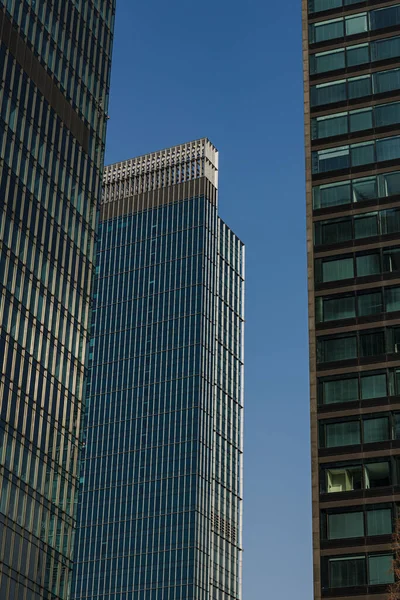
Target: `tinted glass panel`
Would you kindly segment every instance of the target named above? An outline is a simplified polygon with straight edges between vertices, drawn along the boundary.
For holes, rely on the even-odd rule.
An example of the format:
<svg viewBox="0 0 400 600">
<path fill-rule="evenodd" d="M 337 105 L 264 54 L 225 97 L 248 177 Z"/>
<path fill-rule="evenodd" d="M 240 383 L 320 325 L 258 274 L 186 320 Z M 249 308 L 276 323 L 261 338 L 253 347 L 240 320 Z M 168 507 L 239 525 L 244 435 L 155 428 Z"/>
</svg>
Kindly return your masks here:
<svg viewBox="0 0 400 600">
<path fill-rule="evenodd" d="M 383 508 L 385 509 L 368 510 L 367 515 L 367 535 L 371 536 L 376 535 L 392 534 L 392 512 L 390 508 Z"/>
<path fill-rule="evenodd" d="M 372 275 L 380 273 L 380 256 L 377 252 L 376 254 L 372 254 L 361 256 L 356 257 L 357 271 L 357 276 L 361 277 L 362 276 Z"/>
<path fill-rule="evenodd" d="M 372 75 L 373 81 L 373 89 L 374 93 L 382 93 L 400 89 L 400 69 L 393 69 L 389 70 L 375 73 Z"/>
<path fill-rule="evenodd" d="M 322 245 L 339 243 L 352 239 L 352 224 L 350 219 L 345 220 L 333 220 L 315 223 L 315 241 L 316 245 Z"/>
<path fill-rule="evenodd" d="M 389 138 L 378 140 L 376 140 L 376 146 L 377 158 L 378 162 L 383 161 L 396 159 L 400 157 L 400 137 L 395 137 L 393 138 Z"/>
<path fill-rule="evenodd" d="M 385 211 L 382 211 L 381 215 L 382 233 L 387 234 L 396 233 L 400 231 L 400 209 L 390 209 Z"/>
<path fill-rule="evenodd" d="M 396 172 L 394 173 L 390 173 L 381 175 L 381 176 L 383 182 L 384 188 L 383 194 L 387 196 L 400 194 L 400 173 Z"/>
<path fill-rule="evenodd" d="M 365 142 L 367 143 L 355 144 L 351 146 L 351 162 L 352 166 L 360 166 L 365 164 L 369 164 L 375 162 L 375 148 L 373 142 Z"/>
<path fill-rule="evenodd" d="M 346 49 L 346 54 L 347 66 L 350 67 L 366 63 L 370 61 L 369 47 L 368 44 L 361 44 L 363 45 L 351 46 Z"/>
<path fill-rule="evenodd" d="M 310 0 L 309 5 L 309 12 L 320 12 L 330 10 L 342 6 L 342 0 Z"/>
<path fill-rule="evenodd" d="M 396 37 L 385 40 L 379 40 L 371 43 L 371 57 L 373 61 L 384 60 L 400 56 L 400 38 Z"/>
<path fill-rule="evenodd" d="M 351 201 L 351 187 L 349 182 L 343 182 L 345 183 L 331 184 L 316 187 L 313 191 L 314 199 L 314 209 L 350 203 Z"/>
<path fill-rule="evenodd" d="M 380 105 L 376 106 L 374 110 L 375 124 L 376 127 L 386 126 L 400 122 L 400 103 L 389 103 L 391 104 Z"/>
<path fill-rule="evenodd" d="M 321 73 L 344 68 L 345 66 L 345 53 L 343 49 L 338 49 L 340 50 L 322 53 L 318 53 L 310 56 L 310 70 L 311 74 Z"/>
<path fill-rule="evenodd" d="M 400 270 L 400 248 L 384 250 L 383 255 L 383 267 L 385 272 L 395 272 Z"/>
<path fill-rule="evenodd" d="M 369 584 L 372 585 L 386 584 L 390 583 L 394 581 L 394 576 L 392 570 L 393 554 L 386 554 L 388 555 L 370 556 L 368 560 L 369 564 Z"/>
<path fill-rule="evenodd" d="M 385 337 L 383 331 L 377 331 L 379 332 L 363 333 L 360 334 L 360 357 L 366 357 L 380 355 L 385 353 Z"/>
<path fill-rule="evenodd" d="M 386 416 L 381 418 L 371 419 L 364 420 L 363 424 L 364 434 L 364 443 L 370 443 L 384 441 L 390 439 L 389 432 L 389 420 Z"/>
<path fill-rule="evenodd" d="M 346 100 L 346 85 L 345 81 L 332 84 L 324 84 L 316 86 L 311 87 L 311 105 L 316 106 L 324 104 L 334 103 Z"/>
<path fill-rule="evenodd" d="M 342 115 L 331 117 L 323 117 L 312 120 L 312 139 L 319 139 L 343 134 L 347 133 L 348 129 L 348 117 L 346 112 L 344 115 Z"/>
<path fill-rule="evenodd" d="M 362 399 L 368 399 L 384 397 L 387 395 L 386 379 L 386 375 L 384 372 L 383 374 L 367 375 L 361 377 L 361 395 Z"/>
<path fill-rule="evenodd" d="M 378 213 L 370 213 L 365 215 L 355 217 L 354 221 L 354 225 L 355 239 L 359 239 L 367 237 L 372 237 L 378 235 Z"/>
<path fill-rule="evenodd" d="M 381 292 L 375 292 L 373 293 L 363 294 L 358 296 L 357 300 L 358 304 L 358 315 L 361 316 L 376 314 L 380 314 L 383 310 L 382 301 L 382 296 Z"/>
<path fill-rule="evenodd" d="M 360 424 L 358 420 L 353 422 L 328 424 L 325 428 L 326 448 L 350 445 L 355 445 L 360 444 L 361 440 L 360 431 Z"/>
<path fill-rule="evenodd" d="M 352 78 L 348 80 L 348 98 L 351 99 L 367 96 L 371 94 L 372 90 L 371 76 L 367 75 L 369 76 L 364 76 L 360 77 Z"/>
<path fill-rule="evenodd" d="M 326 282 L 351 278 L 354 276 L 353 259 L 351 258 L 347 258 L 343 259 L 340 259 L 329 261 L 322 263 L 322 281 Z"/>
<path fill-rule="evenodd" d="M 365 13 L 361 13 L 350 17 L 346 17 L 345 22 L 345 28 L 346 36 L 354 35 L 366 32 L 368 31 L 367 14 Z"/>
<path fill-rule="evenodd" d="M 356 202 L 367 200 L 376 199 L 378 196 L 377 181 L 376 177 L 366 178 L 353 180 L 352 184 L 353 196 L 353 201 Z"/>
<path fill-rule="evenodd" d="M 356 537 L 364 537 L 364 517 L 363 512 L 353 512 L 349 513 L 328 515 L 328 539 L 342 539 Z"/>
<path fill-rule="evenodd" d="M 330 559 L 329 563 L 330 577 L 330 587 L 334 588 L 347 587 L 352 587 L 362 585 L 366 582 L 366 577 L 365 560 L 363 556 L 359 558 L 350 558 Z"/>
<path fill-rule="evenodd" d="M 337 20 L 327 21 L 320 23 L 310 24 L 310 42 L 315 43 L 343 37 L 344 33 L 344 24 L 342 19 L 335 19 Z"/>
<path fill-rule="evenodd" d="M 349 114 L 350 127 L 350 131 L 353 132 L 369 129 L 373 127 L 372 111 L 371 107 L 367 109 L 364 109 L 353 111 Z"/>
<path fill-rule="evenodd" d="M 386 8 L 370 11 L 370 22 L 372 30 L 380 29 L 388 27 L 391 27 L 400 23 L 400 10 L 399 6 L 394 6 Z"/>
<path fill-rule="evenodd" d="M 318 341 L 318 363 L 331 362 L 352 359 L 357 357 L 357 341 L 355 336 L 350 336 L 348 337 L 327 339 Z"/>
<path fill-rule="evenodd" d="M 359 399 L 358 386 L 358 379 L 354 378 L 350 379 L 347 379 L 328 381 L 323 382 L 322 386 L 323 392 L 323 402 L 326 404 L 353 401 Z"/>
<path fill-rule="evenodd" d="M 385 293 L 386 305 L 386 311 L 389 312 L 400 311 L 400 288 L 392 288 L 386 289 Z"/>
<path fill-rule="evenodd" d="M 344 297 L 346 298 L 324 300 L 323 305 L 323 317 L 324 321 L 337 320 L 355 317 L 355 297 Z"/>
</svg>

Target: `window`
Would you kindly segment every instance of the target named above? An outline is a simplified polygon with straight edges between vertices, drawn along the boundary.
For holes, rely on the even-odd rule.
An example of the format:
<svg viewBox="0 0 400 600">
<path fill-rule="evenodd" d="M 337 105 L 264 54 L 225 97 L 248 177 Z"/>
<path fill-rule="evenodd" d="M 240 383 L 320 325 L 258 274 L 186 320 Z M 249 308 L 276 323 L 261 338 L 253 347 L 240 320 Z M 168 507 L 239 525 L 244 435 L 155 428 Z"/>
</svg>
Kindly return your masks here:
<svg viewBox="0 0 400 600">
<path fill-rule="evenodd" d="M 358 310 L 358 315 L 361 316 L 376 314 L 383 312 L 382 301 L 382 292 L 374 292 L 372 293 L 362 294 L 357 298 Z"/>
<path fill-rule="evenodd" d="M 320 385 L 319 389 L 320 393 L 320 398 L 323 404 L 330 404 L 342 402 L 348 402 L 358 400 L 359 396 L 358 385 L 358 378 L 352 376 L 351 378 L 328 380 L 323 381 Z"/>
<path fill-rule="evenodd" d="M 394 312 L 400 310 L 400 287 L 390 288 L 386 289 L 385 293 L 386 307 L 386 312 Z"/>
<path fill-rule="evenodd" d="M 372 74 L 374 92 L 376 94 L 388 92 L 400 89 L 400 69 L 393 69 L 391 70 L 383 71 Z"/>
<path fill-rule="evenodd" d="M 382 234 L 387 234 L 398 233 L 400 230 L 400 209 L 389 209 L 382 212 Z"/>
<path fill-rule="evenodd" d="M 353 512 L 338 514 L 332 514 L 328 515 L 328 539 L 332 540 L 335 539 L 342 539 L 360 537 L 364 537 L 364 515 L 362 511 L 358 512 Z"/>
<path fill-rule="evenodd" d="M 368 332 L 361 332 L 359 337 L 360 351 L 360 357 L 368 357 L 380 355 L 385 353 L 385 336 L 384 331 L 372 331 Z"/>
<path fill-rule="evenodd" d="M 358 13 L 360 14 L 350 16 L 345 18 L 345 28 L 346 36 L 354 35 L 366 32 L 368 31 L 367 13 Z"/>
<path fill-rule="evenodd" d="M 345 68 L 345 52 L 343 48 L 335 50 L 326 52 L 322 52 L 310 55 L 310 74 L 316 74 L 330 71 Z"/>
<path fill-rule="evenodd" d="M 363 421 L 363 431 L 364 437 L 363 439 L 364 443 L 371 443 L 383 441 L 390 439 L 389 421 L 389 417 L 381 417 L 375 418 L 367 419 Z"/>
<path fill-rule="evenodd" d="M 400 157 L 400 136 L 396 136 L 398 137 L 394 137 L 376 140 L 376 145 L 377 161 L 379 162 L 396 159 Z"/>
<path fill-rule="evenodd" d="M 357 445 L 361 443 L 360 429 L 360 425 L 359 421 L 354 421 L 350 422 L 325 424 L 325 447 L 321 443 L 321 447 L 330 448 L 351 445 Z"/>
<path fill-rule="evenodd" d="M 315 12 L 325 11 L 342 6 L 342 0 L 309 0 L 309 9 L 310 13 Z"/>
<path fill-rule="evenodd" d="M 370 129 L 373 127 L 373 123 L 372 116 L 373 113 L 372 108 L 367 108 L 363 109 L 355 110 L 349 113 L 350 125 L 350 132 L 355 132 Z"/>
<path fill-rule="evenodd" d="M 340 147 L 312 152 L 312 169 L 313 173 L 321 173 L 333 170 L 344 169 L 350 167 L 350 147 L 347 146 Z"/>
<path fill-rule="evenodd" d="M 352 166 L 359 166 L 375 162 L 375 144 L 372 140 L 371 142 L 365 142 L 351 145 L 351 162 Z"/>
<path fill-rule="evenodd" d="M 378 463 L 372 463 L 364 465 L 365 489 L 372 489 L 376 488 L 389 486 L 391 484 L 390 475 L 390 467 L 388 462 L 380 462 Z"/>
<path fill-rule="evenodd" d="M 379 398 L 387 396 L 386 373 L 377 373 L 379 374 L 365 375 L 361 375 L 361 398 L 364 400 L 368 399 Z"/>
<path fill-rule="evenodd" d="M 400 37 L 396 37 L 392 38 L 379 40 L 371 42 L 371 57 L 373 61 L 387 60 L 388 59 L 398 57 L 400 54 Z"/>
<path fill-rule="evenodd" d="M 322 23 L 315 23 L 310 25 L 310 43 L 316 43 L 338 38 L 343 37 L 344 35 L 344 27 L 343 18 L 338 18 L 340 19 L 336 19 L 320 22 Z"/>
<path fill-rule="evenodd" d="M 392 532 L 392 512 L 390 508 L 384 508 L 380 509 L 367 510 L 367 533 L 369 536 L 391 534 Z"/>
<path fill-rule="evenodd" d="M 377 211 L 372 213 L 366 213 L 362 215 L 355 217 L 354 222 L 354 229 L 355 239 L 359 239 L 376 236 L 379 232 L 378 227 L 378 215 Z"/>
<path fill-rule="evenodd" d="M 314 187 L 313 192 L 314 207 L 315 209 L 339 205 L 346 204 L 351 202 L 351 186 L 350 181 L 343 182 L 332 184 L 327 184 Z"/>
<path fill-rule="evenodd" d="M 317 322 L 324 322 L 351 318 L 356 316 L 355 305 L 355 300 L 354 296 L 346 296 L 348 297 L 330 298 L 316 298 L 317 310 L 316 309 L 317 316 Z"/>
<path fill-rule="evenodd" d="M 327 493 L 336 493 L 363 489 L 363 480 L 362 465 L 357 465 L 355 466 L 349 466 L 341 468 L 336 468 L 326 469 L 326 489 Z"/>
<path fill-rule="evenodd" d="M 327 221 L 320 221 L 315 224 L 315 245 L 321 245 L 334 244 L 350 240 L 353 238 L 352 229 L 352 224 L 351 219 L 332 219 Z"/>
<path fill-rule="evenodd" d="M 360 98 L 368 96 L 372 93 L 372 80 L 370 75 L 363 76 L 355 77 L 348 79 L 348 98 L 351 99 Z"/>
<path fill-rule="evenodd" d="M 391 554 L 386 554 L 382 555 L 369 556 L 368 561 L 368 573 L 369 571 L 368 583 L 371 585 L 378 585 L 392 583 L 394 580 L 394 575 L 392 571 L 393 555 Z"/>
<path fill-rule="evenodd" d="M 370 62 L 369 43 L 364 43 L 366 44 L 362 44 L 346 47 L 346 58 L 347 66 L 350 67 Z"/>
<path fill-rule="evenodd" d="M 384 272 L 395 272 L 400 270 L 400 248 L 392 248 L 383 251 L 383 268 Z"/>
<path fill-rule="evenodd" d="M 347 113 L 341 113 L 312 119 L 312 139 L 320 139 L 333 136 L 345 134 L 348 132 L 348 120 Z"/>
<path fill-rule="evenodd" d="M 355 179 L 352 182 L 353 202 L 358 202 L 367 200 L 376 199 L 378 196 L 377 181 L 377 177 L 369 177 L 365 178 Z"/>
<path fill-rule="evenodd" d="M 315 106 L 344 101 L 347 99 L 346 86 L 346 80 L 342 80 L 331 83 L 321 84 L 311 87 L 311 105 Z"/>
<path fill-rule="evenodd" d="M 381 127 L 390 125 L 395 124 L 400 122 L 400 102 L 394 102 L 389 104 L 377 105 L 374 110 L 375 124 L 376 127 Z"/>
<path fill-rule="evenodd" d="M 370 11 L 370 16 L 371 30 L 381 29 L 394 26 L 400 23 L 400 5 Z"/>
<path fill-rule="evenodd" d="M 382 193 L 383 196 L 387 196 L 396 195 L 400 194 L 400 172 L 392 172 L 394 173 L 389 173 L 381 175 L 381 183 L 383 188 Z"/>
<path fill-rule="evenodd" d="M 316 275 L 317 281 L 326 282 L 346 279 L 354 277 L 354 273 L 353 258 L 349 257 L 350 258 L 344 258 L 329 260 L 324 260 L 320 259 L 316 261 Z"/>
<path fill-rule="evenodd" d="M 333 558 L 329 559 L 329 587 L 334 588 L 351 587 L 364 585 L 366 581 L 365 556 L 354 556 L 350 557 Z"/>
<path fill-rule="evenodd" d="M 380 273 L 380 256 L 378 252 L 359 256 L 356 257 L 357 276 L 359 277 L 378 274 Z"/>
<path fill-rule="evenodd" d="M 323 339 L 319 339 L 318 342 L 317 362 L 319 363 L 332 362 L 353 359 L 357 357 L 357 340 L 356 336 L 345 336 L 341 337 L 334 337 Z"/>
</svg>

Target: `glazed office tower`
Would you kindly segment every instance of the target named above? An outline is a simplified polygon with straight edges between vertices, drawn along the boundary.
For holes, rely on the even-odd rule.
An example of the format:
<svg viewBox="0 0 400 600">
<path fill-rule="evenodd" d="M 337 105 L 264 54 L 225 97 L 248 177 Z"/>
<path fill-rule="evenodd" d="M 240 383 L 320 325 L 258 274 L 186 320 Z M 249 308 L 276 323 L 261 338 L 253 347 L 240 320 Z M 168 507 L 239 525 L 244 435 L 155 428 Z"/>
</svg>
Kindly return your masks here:
<svg viewBox="0 0 400 600">
<path fill-rule="evenodd" d="M 400 4 L 393 2 L 356 2 L 348 0 L 303 0 L 307 217 L 311 402 L 313 526 L 315 597 L 368 598 L 385 599 L 393 578 L 391 537 L 395 520 L 399 517 L 400 495 Z"/>
<path fill-rule="evenodd" d="M 84 383 L 84 370 L 94 259 L 94 231 L 101 178 L 110 65 L 114 4 L 111 0 L 40 1 L 0 0 L 0 366 L 0 598 L 6 600 L 64 599 L 67 595 L 72 555 L 78 469 L 78 444 Z"/>
<path fill-rule="evenodd" d="M 76 600 L 241 600 L 241 539 L 243 368 L 243 245 L 217 214 L 218 152 L 206 138 L 106 167 L 101 212 L 90 355 L 90 374 L 78 514 L 77 559 L 72 598 Z"/>
</svg>

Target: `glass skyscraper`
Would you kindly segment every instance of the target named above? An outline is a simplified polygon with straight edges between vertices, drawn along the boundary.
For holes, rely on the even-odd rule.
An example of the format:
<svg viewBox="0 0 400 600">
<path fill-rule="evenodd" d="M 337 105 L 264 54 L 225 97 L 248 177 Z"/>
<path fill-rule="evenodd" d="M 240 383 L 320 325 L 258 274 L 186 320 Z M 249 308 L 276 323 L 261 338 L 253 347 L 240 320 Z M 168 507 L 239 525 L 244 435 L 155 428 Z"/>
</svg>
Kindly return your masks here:
<svg viewBox="0 0 400 600">
<path fill-rule="evenodd" d="M 1 370 L 0 393 L 0 599 L 5 600 L 63 599 L 67 597 L 73 550 L 78 476 L 78 454 L 92 285 L 96 212 L 101 185 L 106 115 L 109 85 L 114 7 L 114 0 L 42 0 L 38 1 L 0 0 L 0 358 Z"/>
<path fill-rule="evenodd" d="M 305 97 L 307 222 L 309 305 L 314 575 L 314 600 L 328 597 L 385 599 L 393 577 L 392 566 L 393 550 L 391 537 L 400 506 L 400 3 L 393 1 L 303 0 L 303 22 Z"/>
<path fill-rule="evenodd" d="M 241 600 L 241 555 L 244 249 L 241 242 L 219 217 L 217 210 L 218 152 L 206 138 L 106 167 L 101 211 L 89 361 L 90 372 L 84 430 L 76 557 L 72 594 L 73 600 Z"/>
</svg>

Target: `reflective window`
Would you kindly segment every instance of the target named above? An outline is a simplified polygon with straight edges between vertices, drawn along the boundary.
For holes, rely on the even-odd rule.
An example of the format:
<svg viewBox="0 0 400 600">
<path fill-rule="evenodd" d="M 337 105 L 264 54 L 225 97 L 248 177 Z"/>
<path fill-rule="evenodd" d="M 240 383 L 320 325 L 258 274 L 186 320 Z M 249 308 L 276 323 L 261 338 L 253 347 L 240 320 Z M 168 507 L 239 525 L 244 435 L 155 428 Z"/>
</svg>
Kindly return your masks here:
<svg viewBox="0 0 400 600">
<path fill-rule="evenodd" d="M 327 338 L 318 338 L 317 349 L 317 363 L 326 363 L 352 359 L 357 358 L 357 338 L 355 335 L 351 336 L 347 335 L 348 336 L 334 336 Z"/>
<path fill-rule="evenodd" d="M 316 272 L 317 281 L 326 282 L 352 278 L 354 277 L 354 273 L 353 258 L 351 257 L 339 259 L 316 261 Z"/>
<path fill-rule="evenodd" d="M 363 439 L 364 443 L 371 443 L 383 441 L 390 439 L 389 418 L 387 417 L 382 417 L 378 418 L 365 419 L 363 422 Z"/>
<path fill-rule="evenodd" d="M 357 537 L 364 537 L 364 513 L 360 511 L 358 512 L 354 512 L 328 515 L 328 539 L 343 539 Z"/>
<path fill-rule="evenodd" d="M 345 557 L 329 559 L 329 587 L 334 588 L 351 587 L 364 585 L 366 581 L 366 565 L 364 556 L 358 556 L 354 557 Z"/>
<path fill-rule="evenodd" d="M 371 374 L 373 375 L 366 374 L 361 376 L 361 397 L 363 400 L 376 398 L 387 397 L 387 392 L 386 373 L 379 373 L 377 374 Z"/>
<path fill-rule="evenodd" d="M 345 53 L 344 49 L 338 49 L 333 51 L 322 52 L 310 55 L 309 59 L 310 61 L 310 74 L 316 74 L 345 68 L 346 64 L 345 59 Z"/>
<path fill-rule="evenodd" d="M 310 43 L 316 43 L 342 37 L 344 36 L 344 23 L 342 18 L 311 24 L 309 28 L 309 33 Z"/>
<path fill-rule="evenodd" d="M 367 582 L 371 585 L 379 585 L 391 583 L 394 581 L 394 576 L 392 567 L 393 563 L 393 554 L 388 554 L 384 555 L 380 555 L 370 556 L 368 560 L 369 581 Z"/>
<path fill-rule="evenodd" d="M 319 387 L 319 401 L 323 404 L 330 404 L 342 402 L 351 402 L 359 399 L 358 377 L 354 377 L 350 376 L 339 379 L 328 380 L 322 381 Z"/>
<path fill-rule="evenodd" d="M 379 197 L 384 197 L 392 195 L 396 195 L 400 193 L 400 172 L 394 172 L 377 176 L 373 176 L 317 186 L 313 187 L 314 208 L 321 208 L 354 202 L 359 202 L 369 200 L 374 200 Z"/>
<path fill-rule="evenodd" d="M 377 509 L 367 510 L 367 535 L 371 536 L 378 535 L 392 534 L 392 510 L 389 508 L 375 508 Z"/>
<path fill-rule="evenodd" d="M 367 13 L 361 13 L 349 16 L 345 18 L 345 30 L 346 36 L 354 35 L 366 32 L 368 31 L 368 24 Z"/>
<path fill-rule="evenodd" d="M 329 448 L 350 445 L 357 445 L 361 443 L 360 422 L 358 421 L 349 421 L 351 422 L 335 423 L 325 425 L 325 443 L 324 447 Z"/>
</svg>

